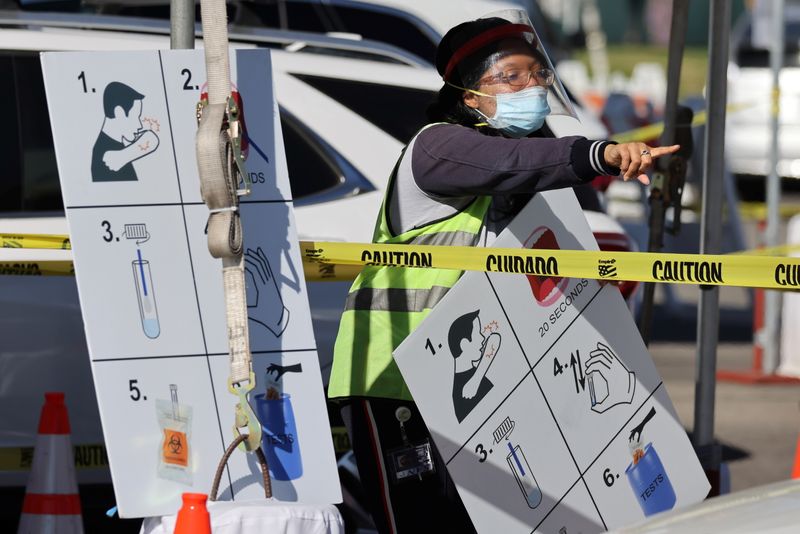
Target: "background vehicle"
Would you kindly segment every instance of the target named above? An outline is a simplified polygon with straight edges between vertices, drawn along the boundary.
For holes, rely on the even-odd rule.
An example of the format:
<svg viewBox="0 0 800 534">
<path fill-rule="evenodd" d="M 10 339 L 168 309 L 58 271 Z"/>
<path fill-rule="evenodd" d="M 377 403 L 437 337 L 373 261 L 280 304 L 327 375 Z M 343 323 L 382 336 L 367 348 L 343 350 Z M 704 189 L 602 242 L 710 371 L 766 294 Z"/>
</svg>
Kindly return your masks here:
<svg viewBox="0 0 800 534">
<path fill-rule="evenodd" d="M 270 46 L 299 235 L 301 239 L 367 241 L 394 161 L 405 143 L 425 122 L 424 109 L 442 83 L 437 73 L 411 53 L 385 43 L 305 33 L 232 26 L 231 41 L 235 47 Z M 0 232 L 67 234 L 38 55 L 42 50 L 131 50 L 169 47 L 167 22 L 111 16 L 0 12 L 0 103 L 9 126 L 0 135 L 0 144 L 7 170 L 0 187 Z M 0 399 L 0 447 L 27 447 L 33 445 L 42 390 L 65 390 L 72 419 L 73 443 L 98 444 L 103 442 L 74 278 L 0 277 L 0 304 L 13 312 L 0 317 L 0 335 L 4 341 L 0 364 L 4 371 Z M 349 282 L 308 284 L 312 315 L 324 376 L 328 375 L 334 338 Z M 548 124 L 557 135 L 581 134 L 591 138 L 605 138 L 605 128 L 581 109 L 582 123 L 566 117 L 548 117 Z M 31 258 L 67 259 L 69 251 L 5 250 L 2 261 L 24 261 Z M 601 213 L 593 217 L 605 239 L 616 244 L 630 243 L 621 227 Z M 80 483 L 108 481 L 108 470 L 78 470 Z M 0 472 L 0 485 L 24 485 L 26 472 Z M 29 385 L 30 377 L 36 377 L 36 392 Z"/>
<path fill-rule="evenodd" d="M 228 19 L 232 24 L 325 34 L 346 34 L 354 37 L 387 43 L 407 51 L 432 64 L 436 47 L 441 37 L 449 28 L 462 21 L 478 17 L 495 10 L 524 7 L 540 34 L 545 30 L 542 39 L 548 39 L 552 33 L 549 24 L 539 9 L 535 0 L 451 0 L 432 2 L 421 0 L 288 0 L 259 1 L 254 0 L 227 0 Z M 119 15 L 159 19 L 169 19 L 169 0 L 84 0 L 80 2 L 65 0 L 60 3 L 66 11 L 80 3 L 82 11 L 108 15 Z M 197 9 L 197 21 L 201 20 Z"/>
<path fill-rule="evenodd" d="M 402 65 L 376 51 L 366 60 L 364 50 L 358 52 L 358 58 L 343 57 L 352 43 L 347 40 L 312 41 L 313 35 L 306 35 L 301 42 L 323 53 L 273 51 L 274 80 L 278 87 L 282 124 L 300 234 L 303 238 L 367 240 L 383 187 L 402 144 L 424 120 L 423 109 L 434 83 L 430 70 Z M 126 25 L 136 33 L 86 29 L 90 24 L 83 17 L 59 15 L 59 23 L 17 15 L 6 18 L 0 33 L 0 98 L 9 126 L 1 135 L 8 171 L 0 185 L 0 231 L 18 233 L 67 233 L 38 54 L 42 50 L 111 50 L 169 48 L 167 23 L 158 22 L 161 35 L 137 30 L 141 22 L 108 17 L 93 21 L 106 27 Z M 72 417 L 74 443 L 103 443 L 74 278 L 52 278 L 0 277 L 0 300 L 7 310 L 17 310 L 0 318 L 0 334 L 8 340 L 0 356 L 4 378 L 0 406 L 0 448 L 33 445 L 42 391 L 65 390 Z M 362 94 L 369 89 L 409 110 L 397 117 L 380 113 L 381 109 L 352 109 L 334 99 L 338 92 Z M 339 294 L 322 283 L 321 307 L 315 307 L 315 323 L 337 322 L 347 284 L 342 282 Z M 4 249 L 5 261 L 23 261 L 27 258 L 44 258 L 41 251 Z M 0 472 L 0 484 L 24 484 L 25 472 Z M 107 473 L 79 472 L 81 482 L 107 478 Z M 338 210 L 316 213 L 316 208 L 335 202 Z M 65 250 L 46 253 L 54 260 L 70 256 Z M 254 47 L 253 41 L 238 40 L 235 46 Z M 27 384 L 36 377 L 36 392 Z M 325 333 L 317 335 L 324 345 Z"/>
<path fill-rule="evenodd" d="M 403 145 L 425 121 L 424 109 L 441 83 L 434 69 L 397 64 L 397 54 L 389 56 L 379 47 L 369 52 L 369 43 L 361 42 L 357 51 L 350 41 L 330 38 L 316 43 L 311 35 L 291 34 L 304 43 L 301 52 L 286 52 L 296 48 L 286 36 L 274 46 L 285 48 L 273 50 L 274 73 L 296 209 L 295 214 L 301 239 L 370 241 L 372 223 L 393 163 Z M 0 207 L 3 231 L 49 233 L 66 233 L 38 54 L 42 50 L 167 48 L 166 23 L 111 17 L 16 15 L 0 13 L 0 21 L 7 26 L 0 31 L 0 66 L 5 84 L 0 104 L 17 127 L 6 129 L 2 145 L 10 172 L 0 186 Z M 33 349 L 40 354 L 69 353 L 69 363 L 62 355 L 50 374 L 53 379 L 65 376 L 69 369 L 84 369 L 81 373 L 88 380 L 88 365 L 73 281 L 62 279 L 30 280 L 16 277 L 0 279 L 9 288 L 1 294 L 11 305 L 41 308 L 33 316 L 48 316 L 54 305 L 69 308 L 70 326 L 63 332 L 65 315 L 61 312 L 50 321 L 37 323 L 38 340 L 50 346 Z M 315 283 L 309 290 L 323 370 L 327 372 L 343 298 L 349 283 Z M 24 345 L 32 337 L 19 330 L 29 318 L 26 313 L 0 324 L 6 339 L 20 339 L 14 362 L 8 369 L 35 364 Z M 17 436 L 9 445 L 31 443 L 33 435 L 17 430 L 31 424 L 39 407 L 33 406 L 28 414 L 17 412 L 1 419 L 0 436 Z M 565 117 L 550 117 L 547 124 L 559 135 L 579 133 L 596 139 L 606 132 L 597 120 L 580 123 Z M 68 398 L 74 404 L 89 403 L 95 413 L 93 393 L 78 387 Z M 266 36 L 246 40 L 234 31 L 237 46 L 254 46 L 266 43 Z M 7 259 L 30 257 L 30 250 L 5 251 Z M 100 439 L 98 425 L 91 421 L 86 429 L 93 439 Z M 607 236 L 610 223 L 600 221 Z M 75 431 L 80 436 L 83 423 L 78 422 Z M 128 28 L 137 33 L 110 30 Z M 356 54 L 358 59 L 340 56 Z M 7 389 L 7 399 L 15 398 Z"/>
<path fill-rule="evenodd" d="M 732 172 L 751 184 L 743 183 L 749 194 L 763 193 L 763 177 L 769 173 L 769 149 L 771 141 L 770 118 L 772 75 L 768 48 L 754 37 L 754 22 L 750 13 L 745 11 L 731 34 L 731 61 L 728 68 L 728 103 L 735 106 L 741 105 L 742 109 L 728 112 L 725 145 L 726 160 Z M 785 178 L 800 178 L 800 3 L 789 1 L 785 8 L 784 65 L 780 77 L 779 157 L 778 174 Z"/>
<path fill-rule="evenodd" d="M 772 534 L 789 534 L 795 532 L 800 518 L 800 480 L 788 480 L 713 498 L 687 507 L 658 514 L 638 524 L 615 531 L 619 534 L 665 534 L 669 533 L 692 534 L 703 534 L 713 532 L 724 532 L 730 534 L 741 534 L 757 532 L 768 532 Z"/>
</svg>

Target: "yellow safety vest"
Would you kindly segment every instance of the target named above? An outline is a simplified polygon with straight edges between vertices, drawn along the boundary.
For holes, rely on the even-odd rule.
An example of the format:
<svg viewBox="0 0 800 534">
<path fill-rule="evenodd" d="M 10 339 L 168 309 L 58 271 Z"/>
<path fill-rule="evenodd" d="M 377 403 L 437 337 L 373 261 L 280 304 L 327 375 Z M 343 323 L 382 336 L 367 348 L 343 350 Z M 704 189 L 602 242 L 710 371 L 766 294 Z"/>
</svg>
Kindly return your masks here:
<svg viewBox="0 0 800 534">
<path fill-rule="evenodd" d="M 328 389 L 329 398 L 364 396 L 411 400 L 411 395 L 392 356 L 393 351 L 422 321 L 434 306 L 459 279 L 464 271 L 421 268 L 412 268 L 381 266 L 365 266 L 351 287 L 341 320 L 334 350 L 334 359 Z M 491 201 L 489 196 L 476 197 L 467 207 L 449 217 L 395 236 L 390 229 L 387 216 L 399 162 L 390 178 L 373 237 L 374 243 L 458 246 L 475 246 Z"/>
</svg>

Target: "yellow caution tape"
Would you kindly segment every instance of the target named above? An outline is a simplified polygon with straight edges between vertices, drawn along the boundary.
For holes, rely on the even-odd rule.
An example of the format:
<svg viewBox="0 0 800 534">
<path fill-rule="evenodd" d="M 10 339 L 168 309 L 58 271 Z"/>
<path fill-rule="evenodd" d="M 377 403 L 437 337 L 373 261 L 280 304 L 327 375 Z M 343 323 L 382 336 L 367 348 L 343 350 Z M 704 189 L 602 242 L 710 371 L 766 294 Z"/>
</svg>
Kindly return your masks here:
<svg viewBox="0 0 800 534">
<path fill-rule="evenodd" d="M 58 249 L 67 250 L 71 249 L 71 244 L 69 236 L 63 235 L 22 234 L 0 234 L 0 248 L 24 248 L 47 249 Z"/>
<path fill-rule="evenodd" d="M 316 262 L 303 258 L 303 268 L 306 281 L 353 281 L 362 269 L 362 265 L 349 265 L 324 263 Z"/>
<path fill-rule="evenodd" d="M 106 450 L 104 444 L 90 444 L 86 445 L 74 445 L 73 450 L 74 464 L 77 469 L 89 469 L 106 468 L 109 464 Z M 31 469 L 34 452 L 34 447 L 7 447 L 5 448 L 0 448 L 0 471 L 27 471 Z"/>
<path fill-rule="evenodd" d="M 767 205 L 762 202 L 740 202 L 738 208 L 741 215 L 748 218 L 758 220 L 764 220 L 767 218 L 768 210 Z M 790 218 L 800 213 L 800 205 L 781 204 L 778 209 L 780 217 L 785 218 Z"/>
<path fill-rule="evenodd" d="M 107 468 L 109 464 L 106 448 L 104 444 L 73 445 L 73 456 L 76 469 L 88 469 Z M 5 447 L 0 449 L 0 471 L 27 471 L 31 469 L 34 453 L 34 447 Z M 332 426 L 331 430 L 335 452 L 339 454 L 346 452 L 352 448 L 345 426 Z"/>
<path fill-rule="evenodd" d="M 314 242 L 300 242 L 304 262 L 328 264 L 400 266 L 511 273 L 542 276 L 691 284 L 788 289 L 800 288 L 800 258 L 740 255 L 703 255 L 656 253 L 485 248 Z"/>
<path fill-rule="evenodd" d="M 612 135 L 611 139 L 619 143 L 636 142 L 641 142 L 659 138 L 663 132 L 664 126 L 664 122 L 658 122 L 642 127 Z M 737 103 L 726 106 L 726 113 L 733 113 L 756 105 L 752 103 Z M 700 126 L 706 123 L 707 117 L 706 111 L 695 112 L 692 122 L 693 127 Z"/>
<path fill-rule="evenodd" d="M 800 244 L 785 244 L 785 245 L 747 250 L 739 251 L 731 253 L 731 255 L 769 256 L 787 256 L 795 252 L 800 251 Z"/>
<path fill-rule="evenodd" d="M 70 276 L 74 275 L 74 269 L 73 262 L 69 261 L 17 261 L 15 262 L 0 262 L 0 275 L 31 275 L 35 276 L 54 275 Z"/>
<path fill-rule="evenodd" d="M 800 258 L 786 258 L 778 255 L 798 249 L 798 245 L 784 245 L 779 247 L 726 255 L 706 255 L 661 253 L 511 249 L 470 247 L 449 247 L 300 241 L 305 277 L 311 281 L 342 281 L 354 279 L 364 265 L 381 265 L 515 273 L 529 275 L 652 282 L 789 289 L 800 288 Z M 40 261 L 36 262 L 0 262 L 0 274 L 31 275 L 74 275 L 72 261 Z M 52 238 L 46 242 L 64 241 L 66 236 L 30 236 L 19 241 L 27 248 L 37 242 L 35 238 Z"/>
</svg>

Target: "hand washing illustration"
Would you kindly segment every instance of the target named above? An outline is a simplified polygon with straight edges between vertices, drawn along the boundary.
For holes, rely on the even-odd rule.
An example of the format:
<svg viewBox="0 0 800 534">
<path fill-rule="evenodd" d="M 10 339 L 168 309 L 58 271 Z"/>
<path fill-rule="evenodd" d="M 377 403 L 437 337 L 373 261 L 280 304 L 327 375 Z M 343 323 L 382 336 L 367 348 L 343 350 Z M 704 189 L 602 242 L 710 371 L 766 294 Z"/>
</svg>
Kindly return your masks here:
<svg viewBox="0 0 800 534">
<path fill-rule="evenodd" d="M 267 329 L 276 337 L 280 337 L 284 332 L 289 322 L 290 312 L 284 305 L 280 290 L 269 261 L 261 246 L 254 250 L 248 248 L 244 254 L 245 268 L 247 279 L 247 288 L 248 316 L 251 321 Z"/>
<path fill-rule="evenodd" d="M 602 342 L 597 342 L 597 349 L 590 352 L 590 356 L 585 365 L 586 376 L 589 388 L 591 403 L 591 410 L 597 413 L 602 413 L 615 406 L 622 404 L 630 404 L 635 393 L 636 379 L 635 374 L 629 371 L 625 365 L 617 356 L 611 348 Z"/>
</svg>

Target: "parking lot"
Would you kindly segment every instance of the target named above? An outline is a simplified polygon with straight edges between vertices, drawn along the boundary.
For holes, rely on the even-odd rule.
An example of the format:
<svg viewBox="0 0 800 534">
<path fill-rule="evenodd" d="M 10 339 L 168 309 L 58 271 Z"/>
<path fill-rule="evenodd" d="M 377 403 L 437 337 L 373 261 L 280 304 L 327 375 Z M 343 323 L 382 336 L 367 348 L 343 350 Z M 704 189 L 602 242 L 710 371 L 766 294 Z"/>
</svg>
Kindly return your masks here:
<svg viewBox="0 0 800 534">
<path fill-rule="evenodd" d="M 717 381 L 715 435 L 723 445 L 724 460 L 729 462 L 732 491 L 788 479 L 791 474 L 800 427 L 800 382 L 792 385 L 746 385 Z M 652 344 L 650 349 L 656 364 L 665 381 L 667 388 L 682 422 L 687 430 L 693 428 L 696 348 L 694 344 L 661 342 Z M 748 370 L 752 365 L 753 346 L 748 343 L 723 343 L 718 349 L 718 368 L 728 370 Z"/>
<path fill-rule="evenodd" d="M 735 491 L 790 478 L 800 433 L 800 380 L 795 384 L 763 384 L 747 385 L 717 380 L 715 415 L 715 437 L 723 446 L 723 459 L 730 468 L 731 491 Z M 694 425 L 694 406 L 697 353 L 695 341 L 697 333 L 697 307 L 700 291 L 695 285 L 674 285 L 673 290 L 679 305 L 668 311 L 663 305 L 655 307 L 654 334 L 650 350 L 684 427 L 690 432 Z M 717 355 L 717 369 L 727 371 L 749 371 L 753 365 L 753 318 L 749 290 L 724 286 L 720 291 L 720 343 Z M 755 248 L 758 241 L 757 220 L 745 219 L 742 224 L 743 238 L 748 248 Z M 795 208 L 800 205 L 796 184 L 784 182 L 782 203 Z M 781 241 L 786 242 L 785 221 L 781 229 Z M 656 300 L 663 302 L 663 294 L 657 289 Z"/>
<path fill-rule="evenodd" d="M 228 196 L 250 177 L 254 192 L 241 211 L 248 240 L 242 250 L 239 322 L 224 316 L 218 262 L 207 254 L 206 189 L 193 147 L 202 105 L 219 81 L 199 51 L 162 51 L 171 32 L 165 2 L 80 2 L 80 12 L 57 12 L 22 0 L 0 15 L 5 52 L 0 59 L 0 93 L 10 122 L 4 140 L 7 168 L 0 205 L 8 250 L 9 274 L 47 274 L 38 262 L 63 260 L 72 277 L 1 276 L 0 303 L 9 311 L 1 320 L 0 459 L 18 454 L 0 471 L 0 532 L 29 531 L 24 524 L 82 520 L 87 532 L 139 532 L 142 517 L 174 513 L 182 492 L 204 491 L 227 439 L 231 410 L 239 433 L 248 412 L 248 451 L 260 445 L 270 467 L 240 455 L 227 464 L 220 500 L 273 498 L 273 503 L 337 503 L 347 532 L 370 532 L 385 519 L 396 532 L 427 531 L 426 519 L 471 520 L 478 531 L 592 532 L 705 500 L 706 481 L 689 442 L 695 425 L 700 295 L 720 283 L 717 370 L 753 372 L 755 290 L 743 286 L 798 288 L 797 259 L 649 258 L 639 274 L 623 269 L 630 251 L 645 251 L 657 228 L 659 192 L 678 201 L 666 209 L 665 222 L 664 253 L 700 254 L 701 242 L 720 241 L 708 253 L 749 252 L 764 244 L 767 120 L 772 91 L 755 23 L 733 27 L 730 52 L 713 39 L 685 55 L 695 75 L 668 73 L 665 43 L 647 43 L 656 54 L 639 74 L 604 69 L 593 53 L 585 78 L 564 79 L 542 46 L 579 63 L 571 47 L 591 50 L 593 38 L 615 32 L 583 27 L 580 42 L 532 31 L 551 24 L 533 0 L 519 13 L 520 0 L 427 3 L 413 0 L 228 1 L 212 19 L 228 28 L 230 82 L 240 123 L 227 122 L 248 163 L 229 183 Z M 496 270 L 529 274 L 508 285 L 458 293 L 456 273 L 420 283 L 432 270 L 416 269 L 406 281 L 381 283 L 377 254 L 353 287 L 369 299 L 347 297 L 349 281 L 304 283 L 298 249 L 316 257 L 341 243 L 394 242 L 416 233 L 411 246 L 462 235 L 468 245 L 504 226 L 493 217 L 518 199 L 500 197 L 517 174 L 526 184 L 507 191 L 530 194 L 547 206 L 519 216 L 522 239 L 505 246 L 546 249 L 601 248 L 589 275 L 552 267 Z M 717 381 L 713 434 L 722 449 L 722 492 L 745 490 L 791 478 L 800 461 L 800 380 L 753 384 Z M 786 243 L 787 214 L 800 213 L 800 158 L 792 141 L 800 132 L 795 106 L 797 65 L 786 60 L 781 86 L 778 172 L 784 175 L 779 243 Z M 370 405 L 348 440 L 335 403 L 324 398 L 403 400 L 410 389 L 424 419 L 419 439 L 432 438 L 446 463 L 437 468 L 419 445 L 407 405 L 375 415 Z M 679 96 L 708 126 L 680 119 L 676 138 L 644 139 L 662 116 L 667 80 L 695 79 Z M 445 135 L 425 142 L 428 121 L 454 123 L 497 138 L 482 160 Z M 683 148 L 666 173 L 623 182 L 597 175 L 678 149 L 655 147 L 679 142 Z M 398 483 L 433 472 L 457 487 L 467 510 L 450 510 L 425 495 Z M 642 288 L 629 280 L 657 280 L 650 348 L 657 375 L 628 315 L 642 316 Z M 41 391 L 64 391 L 72 427 L 57 438 L 33 423 L 55 407 L 54 394 L 40 417 Z M 596 190 L 575 188 L 588 228 L 574 199 L 539 194 L 554 168 L 593 182 Z M 225 362 L 239 332 L 250 337 L 251 364 L 234 380 Z M 503 125 L 502 103 L 518 99 L 532 105 L 535 94 L 542 109 L 525 111 L 527 126 Z M 547 145 L 580 134 L 558 167 L 537 163 Z M 484 15 L 457 45 L 444 34 L 456 24 L 481 13 L 455 12 L 471 4 Z M 529 356 L 542 349 L 542 360 L 562 339 L 577 343 L 544 370 Z M 597 277 L 629 282 L 605 287 L 579 307 L 580 290 Z M 787 55 L 798 59 L 793 18 L 777 13 L 774 28 L 787 24 Z M 58 251 L 31 250 L 35 234 L 59 236 Z M 444 302 L 411 339 L 417 322 L 447 290 L 453 311 Z M 663 263 L 695 269 L 692 276 L 656 274 Z M 711 1 L 708 21 L 724 27 L 729 16 Z M 723 178 L 719 117 L 727 97 Z M 424 174 L 412 160 L 415 146 L 432 161 Z M 517 317 L 539 327 L 539 337 L 521 335 Z M 776 520 L 766 498 L 754 521 Z M 634 457 L 618 484 L 611 468 Z M 444 161 L 469 178 L 449 185 L 458 172 L 442 172 Z M 83 465 L 83 449 L 98 453 L 97 465 Z M 249 371 L 251 394 L 233 388 Z M 238 203 L 211 212 L 240 217 Z M 69 511 L 48 509 L 49 498 L 69 503 Z M 735 531 L 707 527 L 688 509 L 698 531 Z M 636 130 L 637 146 L 613 136 Z M 389 268 L 443 266 L 398 261 Z M 183 38 L 194 43 L 190 10 Z M 639 39 L 626 36 L 624 46 L 638 53 Z M 504 334 L 503 355 L 489 372 Z M 485 174 L 493 185 L 468 185 Z M 665 388 L 680 421 L 666 408 Z M 412 349 L 393 348 L 407 335 Z M 563 488 L 569 473 L 583 481 Z M 534 162 L 514 163 L 523 150 Z M 716 225 L 722 238 L 701 234 Z M 554 188 L 573 184 L 554 175 Z M 782 359 L 798 357 L 783 344 Z M 730 110 L 749 97 L 759 102 Z M 361 443 L 363 424 L 374 432 Z M 401 441 L 391 445 L 399 421 Z M 589 396 L 591 409 L 574 401 Z M 792 268 L 792 281 L 778 278 Z"/>
</svg>

